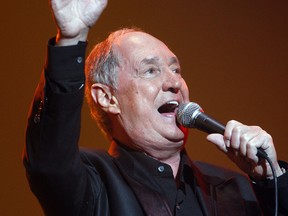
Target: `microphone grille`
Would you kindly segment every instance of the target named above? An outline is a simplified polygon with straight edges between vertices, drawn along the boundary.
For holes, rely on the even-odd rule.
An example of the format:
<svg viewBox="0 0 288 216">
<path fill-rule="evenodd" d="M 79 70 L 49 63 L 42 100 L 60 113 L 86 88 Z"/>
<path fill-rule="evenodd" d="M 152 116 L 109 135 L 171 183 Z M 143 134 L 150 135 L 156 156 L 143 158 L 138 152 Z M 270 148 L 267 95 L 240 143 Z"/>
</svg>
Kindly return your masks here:
<svg viewBox="0 0 288 216">
<path fill-rule="evenodd" d="M 184 126 L 184 127 L 193 128 L 194 126 L 195 112 L 198 113 L 197 111 L 202 110 L 200 106 L 197 103 L 191 102 L 187 103 L 183 103 L 179 105 L 177 112 L 177 119 L 178 123 Z"/>
</svg>

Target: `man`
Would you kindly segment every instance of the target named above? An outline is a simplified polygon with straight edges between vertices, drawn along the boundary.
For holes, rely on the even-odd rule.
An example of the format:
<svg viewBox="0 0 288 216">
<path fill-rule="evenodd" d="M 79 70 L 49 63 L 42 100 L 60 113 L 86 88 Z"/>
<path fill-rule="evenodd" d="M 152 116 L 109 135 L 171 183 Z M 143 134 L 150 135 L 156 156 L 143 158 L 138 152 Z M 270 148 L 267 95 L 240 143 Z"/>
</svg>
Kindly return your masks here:
<svg viewBox="0 0 288 216">
<path fill-rule="evenodd" d="M 49 41 L 47 62 L 33 102 L 29 117 L 24 162 L 31 189 L 37 197 L 46 215 L 193 215 L 261 215 L 261 210 L 265 215 L 273 214 L 274 205 L 272 173 L 270 166 L 256 156 L 257 148 L 262 148 L 271 160 L 279 181 L 279 215 L 287 214 L 288 179 L 286 162 L 279 166 L 272 139 L 265 131 L 258 127 L 244 125 L 236 121 L 227 122 L 224 136 L 217 134 L 211 134 L 206 138 L 212 142 L 254 180 L 253 186 L 256 193 L 256 198 L 249 179 L 239 174 L 203 163 L 190 161 L 185 151 L 184 146 L 188 131 L 176 123 L 175 112 L 179 104 L 189 101 L 188 88 L 181 75 L 179 61 L 173 52 L 163 43 L 149 34 L 131 29 L 124 29 L 111 34 L 108 39 L 96 46 L 87 59 L 86 70 L 86 95 L 93 115 L 106 136 L 112 141 L 108 152 L 78 150 L 78 143 L 80 128 L 80 116 L 83 97 L 84 75 L 84 58 L 87 35 L 107 4 L 106 0 L 88 1 L 64 0 L 50 0 L 58 30 L 57 38 Z"/>
</svg>

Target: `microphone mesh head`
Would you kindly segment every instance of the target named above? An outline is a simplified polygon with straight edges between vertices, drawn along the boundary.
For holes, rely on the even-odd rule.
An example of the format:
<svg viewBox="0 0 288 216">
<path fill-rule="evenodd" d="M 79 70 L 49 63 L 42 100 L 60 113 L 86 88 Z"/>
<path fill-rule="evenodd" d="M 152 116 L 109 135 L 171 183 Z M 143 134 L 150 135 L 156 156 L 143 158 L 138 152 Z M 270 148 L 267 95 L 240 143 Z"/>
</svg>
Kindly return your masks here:
<svg viewBox="0 0 288 216">
<path fill-rule="evenodd" d="M 177 112 L 177 119 L 178 123 L 184 126 L 184 127 L 193 128 L 194 126 L 194 120 L 196 115 L 194 114 L 201 110 L 201 108 L 198 104 L 193 102 L 188 102 L 190 103 L 183 103 L 179 105 Z"/>
</svg>

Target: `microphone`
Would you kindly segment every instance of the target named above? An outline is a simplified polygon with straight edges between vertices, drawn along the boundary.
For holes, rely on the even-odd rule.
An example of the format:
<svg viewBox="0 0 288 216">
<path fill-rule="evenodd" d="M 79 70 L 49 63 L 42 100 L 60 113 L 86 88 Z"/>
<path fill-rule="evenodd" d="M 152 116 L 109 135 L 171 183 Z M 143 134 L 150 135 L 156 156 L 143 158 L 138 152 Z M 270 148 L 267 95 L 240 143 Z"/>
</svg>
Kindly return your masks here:
<svg viewBox="0 0 288 216">
<path fill-rule="evenodd" d="M 179 105 L 177 112 L 177 119 L 178 123 L 188 128 L 195 128 L 200 130 L 209 134 L 214 133 L 219 133 L 223 135 L 225 130 L 225 126 L 214 119 L 205 114 L 203 110 L 197 103 L 191 102 L 189 103 L 184 103 Z"/>
<path fill-rule="evenodd" d="M 225 126 L 219 122 L 205 114 L 203 110 L 198 104 L 193 102 L 188 102 L 190 103 L 183 103 L 179 105 L 176 116 L 178 123 L 183 126 L 187 128 L 195 128 L 209 134 L 214 133 L 218 133 L 224 135 L 225 130 Z M 257 156 L 263 158 L 267 158 L 267 154 L 266 153 L 263 149 L 259 148 L 258 149 Z"/>
</svg>

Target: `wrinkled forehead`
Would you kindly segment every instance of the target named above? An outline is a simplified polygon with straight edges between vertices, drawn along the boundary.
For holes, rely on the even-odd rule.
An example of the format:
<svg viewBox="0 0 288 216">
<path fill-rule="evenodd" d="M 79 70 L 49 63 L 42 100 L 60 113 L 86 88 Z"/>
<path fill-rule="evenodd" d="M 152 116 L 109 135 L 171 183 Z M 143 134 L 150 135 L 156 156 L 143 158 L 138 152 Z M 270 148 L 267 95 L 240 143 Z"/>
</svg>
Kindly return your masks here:
<svg viewBox="0 0 288 216">
<path fill-rule="evenodd" d="M 155 58 L 164 59 L 173 57 L 177 59 L 173 52 L 161 41 L 154 37 L 146 33 L 142 32 L 130 32 L 120 36 L 114 43 L 113 46 L 113 51 L 117 53 L 121 57 L 129 61 L 141 61 L 146 58 Z"/>
</svg>

